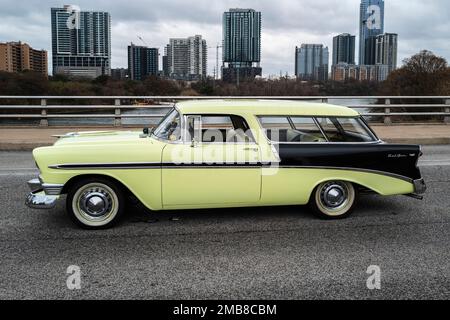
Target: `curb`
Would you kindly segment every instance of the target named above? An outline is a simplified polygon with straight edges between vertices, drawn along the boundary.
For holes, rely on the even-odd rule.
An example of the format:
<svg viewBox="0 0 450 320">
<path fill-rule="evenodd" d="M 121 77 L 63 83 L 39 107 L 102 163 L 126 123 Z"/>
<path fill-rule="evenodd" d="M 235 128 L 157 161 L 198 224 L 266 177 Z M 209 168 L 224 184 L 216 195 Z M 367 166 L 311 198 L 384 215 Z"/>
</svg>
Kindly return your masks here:
<svg viewBox="0 0 450 320">
<path fill-rule="evenodd" d="M 402 144 L 423 145 L 450 145 L 450 137 L 438 137 L 434 138 L 417 138 L 413 139 L 409 138 L 386 138 L 382 139 L 383 141 L 394 144 Z"/>
</svg>

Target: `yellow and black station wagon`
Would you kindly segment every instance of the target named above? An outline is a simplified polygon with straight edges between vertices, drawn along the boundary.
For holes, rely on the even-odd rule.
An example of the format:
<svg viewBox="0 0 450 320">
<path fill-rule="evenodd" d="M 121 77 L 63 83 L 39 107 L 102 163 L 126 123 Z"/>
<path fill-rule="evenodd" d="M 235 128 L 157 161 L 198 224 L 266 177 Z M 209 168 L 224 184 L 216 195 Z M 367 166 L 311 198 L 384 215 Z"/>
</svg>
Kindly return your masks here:
<svg viewBox="0 0 450 320">
<path fill-rule="evenodd" d="M 314 212 L 322 218 L 342 218 L 348 216 L 353 208 L 359 192 L 373 192 L 383 196 L 406 195 L 420 199 L 426 188 L 417 165 L 422 150 L 417 145 L 393 145 L 380 141 L 361 116 L 353 109 L 326 104 L 284 101 L 242 100 L 205 100 L 178 103 L 153 131 L 146 129 L 142 132 L 88 132 L 72 133 L 61 137 L 53 146 L 35 149 L 33 154 L 40 171 L 40 177 L 29 182 L 32 191 L 27 197 L 27 204 L 33 208 L 53 208 L 60 195 L 67 194 L 67 212 L 78 225 L 87 228 L 105 228 L 114 225 L 124 213 L 126 194 L 132 194 L 150 210 L 167 210 L 255 206 L 310 205 Z"/>
</svg>

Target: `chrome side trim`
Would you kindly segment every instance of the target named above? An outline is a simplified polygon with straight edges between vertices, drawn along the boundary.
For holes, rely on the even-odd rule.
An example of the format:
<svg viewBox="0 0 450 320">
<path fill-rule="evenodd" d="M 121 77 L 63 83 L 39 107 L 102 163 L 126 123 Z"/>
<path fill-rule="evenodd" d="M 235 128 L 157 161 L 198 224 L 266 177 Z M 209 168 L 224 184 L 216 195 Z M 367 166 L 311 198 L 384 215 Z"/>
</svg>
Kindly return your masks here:
<svg viewBox="0 0 450 320">
<path fill-rule="evenodd" d="M 61 195 L 64 185 L 62 184 L 44 184 L 46 183 L 42 184 L 42 187 L 46 195 L 52 196 L 56 196 Z"/>
<path fill-rule="evenodd" d="M 222 169 L 227 168 L 231 169 L 258 168 L 272 168 L 277 166 L 282 169 L 314 169 L 333 170 L 352 171 L 382 175 L 406 181 L 410 183 L 414 183 L 413 179 L 408 177 L 388 172 L 369 169 L 349 167 L 308 166 L 280 165 L 276 163 L 245 163 L 241 164 L 231 163 L 218 164 L 198 163 L 186 164 L 164 163 L 148 162 L 150 163 L 111 163 L 85 164 L 81 163 L 77 164 L 64 164 L 48 166 L 52 169 L 68 170 L 83 169 L 87 170 L 104 169 L 118 170 L 135 169 L 206 169 Z M 62 191 L 63 185 L 48 185 L 56 188 L 60 187 Z M 44 184 L 44 190 L 46 185 Z"/>
<path fill-rule="evenodd" d="M 154 167 L 155 168 L 161 168 L 161 163 L 155 162 L 130 162 L 128 163 L 79 163 L 59 164 L 51 165 L 47 168 L 54 169 L 68 170 L 79 169 L 84 169 L 88 170 L 99 169 L 147 169 Z"/>
<path fill-rule="evenodd" d="M 313 166 L 280 166 L 280 168 L 302 169 L 318 169 L 331 170 L 352 171 L 376 174 L 390 177 L 406 181 L 406 182 L 413 183 L 413 179 L 408 177 L 392 173 L 381 171 L 369 169 L 356 168 L 350 167 L 335 167 Z"/>
<path fill-rule="evenodd" d="M 63 184 L 55 184 L 43 183 L 43 182 L 40 176 L 39 178 L 33 179 L 27 182 L 28 185 L 32 193 L 37 193 L 43 191 L 44 191 L 46 195 L 55 196 L 61 195 L 62 190 L 64 186 Z"/>
<path fill-rule="evenodd" d="M 43 190 L 43 188 L 40 179 L 36 178 L 29 181 L 27 183 L 31 191 L 35 193 Z"/>
</svg>

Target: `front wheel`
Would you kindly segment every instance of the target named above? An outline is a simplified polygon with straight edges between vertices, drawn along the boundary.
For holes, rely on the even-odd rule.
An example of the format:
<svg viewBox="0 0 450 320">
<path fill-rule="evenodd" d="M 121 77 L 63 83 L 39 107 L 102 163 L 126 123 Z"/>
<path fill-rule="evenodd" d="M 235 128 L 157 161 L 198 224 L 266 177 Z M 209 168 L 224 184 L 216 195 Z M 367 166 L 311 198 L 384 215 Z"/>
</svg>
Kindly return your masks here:
<svg viewBox="0 0 450 320">
<path fill-rule="evenodd" d="M 111 227 L 118 221 L 124 210 L 125 200 L 123 193 L 120 188 L 114 183 L 106 179 L 98 178 L 88 178 L 76 182 L 69 190 L 67 198 L 67 212 L 75 223 L 85 229 L 103 229 Z"/>
<path fill-rule="evenodd" d="M 315 189 L 312 196 L 311 195 L 310 205 L 315 214 L 321 218 L 326 219 L 340 219 L 345 218 L 350 215 L 356 201 L 356 197 L 357 193 L 352 183 L 341 181 L 330 181 L 321 184 Z"/>
</svg>

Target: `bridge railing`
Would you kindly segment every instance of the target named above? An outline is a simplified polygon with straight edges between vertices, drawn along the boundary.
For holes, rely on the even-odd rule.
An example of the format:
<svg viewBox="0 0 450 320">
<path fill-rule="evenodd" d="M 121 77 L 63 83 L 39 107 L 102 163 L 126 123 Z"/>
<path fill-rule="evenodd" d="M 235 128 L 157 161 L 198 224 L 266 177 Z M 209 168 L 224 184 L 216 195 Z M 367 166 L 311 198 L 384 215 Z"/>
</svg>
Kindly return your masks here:
<svg viewBox="0 0 450 320">
<path fill-rule="evenodd" d="M 118 127 L 123 126 L 123 119 L 159 119 L 165 115 L 165 109 L 169 109 L 175 102 L 188 100 L 223 99 L 246 99 L 279 100 L 316 101 L 339 104 L 358 110 L 365 117 L 369 119 L 381 119 L 382 123 L 389 125 L 393 123 L 393 118 L 402 118 L 404 123 L 413 117 L 433 117 L 437 119 L 442 119 L 443 123 L 450 124 L 450 96 L 308 96 L 241 96 L 237 97 L 187 96 L 0 96 L 0 125 L 2 125 L 2 119 L 30 119 L 37 120 L 39 126 L 45 127 L 50 125 L 49 120 L 54 119 L 112 119 L 111 124 Z M 91 104 L 79 104 L 88 100 Z M 107 104 L 92 103 L 100 101 Z M 428 103 L 417 103 L 424 100 Z M 126 112 L 133 109 L 134 113 Z M 138 109 L 143 112 L 135 113 Z M 25 104 L 19 101 L 28 101 Z M 407 104 L 408 100 L 413 102 Z"/>
</svg>

